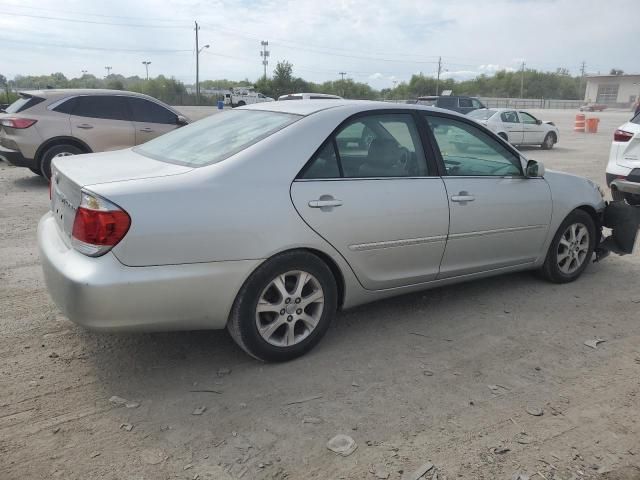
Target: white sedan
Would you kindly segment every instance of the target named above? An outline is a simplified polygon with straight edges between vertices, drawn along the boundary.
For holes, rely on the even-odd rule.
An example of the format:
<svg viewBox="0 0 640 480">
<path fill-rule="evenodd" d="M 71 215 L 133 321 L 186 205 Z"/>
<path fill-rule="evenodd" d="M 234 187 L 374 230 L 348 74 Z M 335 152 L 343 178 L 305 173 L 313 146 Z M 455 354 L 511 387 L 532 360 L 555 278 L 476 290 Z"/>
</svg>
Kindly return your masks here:
<svg viewBox="0 0 640 480">
<path fill-rule="evenodd" d="M 539 145 L 544 149 L 551 149 L 558 142 L 559 136 L 559 132 L 557 127 L 552 122 L 539 120 L 529 113 L 517 110 L 501 108 L 494 109 L 481 109 L 470 112 L 468 116 L 485 126 L 513 145 Z"/>
</svg>

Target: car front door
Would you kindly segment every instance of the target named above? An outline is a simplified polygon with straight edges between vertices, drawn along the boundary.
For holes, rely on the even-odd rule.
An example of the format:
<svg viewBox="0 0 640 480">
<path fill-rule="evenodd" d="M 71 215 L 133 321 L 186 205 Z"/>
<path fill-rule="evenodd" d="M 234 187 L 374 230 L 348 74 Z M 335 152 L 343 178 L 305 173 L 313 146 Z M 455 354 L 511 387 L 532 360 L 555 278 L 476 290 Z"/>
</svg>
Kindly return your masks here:
<svg viewBox="0 0 640 480">
<path fill-rule="evenodd" d="M 438 278 L 447 278 L 531 263 L 541 256 L 551 218 L 552 206 L 549 186 L 543 178 L 528 178 L 523 176 L 522 163 L 518 154 L 470 122 L 434 114 L 425 114 L 445 173 L 443 177 L 450 203 L 450 225 L 448 239 Z M 461 148 L 461 137 L 466 144 Z"/>
<path fill-rule="evenodd" d="M 459 104 L 459 109 L 457 110 L 461 113 L 466 114 L 475 109 L 473 106 L 473 103 L 471 98 L 460 97 L 458 100 Z"/>
<path fill-rule="evenodd" d="M 170 131 L 174 130 L 179 126 L 178 121 L 178 115 L 174 112 L 156 103 L 143 98 L 133 97 L 127 97 L 131 111 L 133 121 L 135 128 L 135 144 L 139 145 Z"/>
<path fill-rule="evenodd" d="M 386 111 L 353 117 L 338 131 L 327 139 L 291 185 L 291 196 L 297 210 L 307 224 L 334 247 L 349 263 L 362 285 L 367 289 L 376 290 L 426 282 L 436 278 L 445 247 L 449 223 L 449 208 L 443 180 L 437 175 L 433 155 L 426 159 L 414 114 L 403 111 Z"/>
<path fill-rule="evenodd" d="M 539 145 L 543 142 L 545 134 L 545 129 L 537 119 L 528 113 L 520 111 L 519 114 L 523 126 L 524 136 L 523 143 L 531 145 Z"/>
<path fill-rule="evenodd" d="M 70 116 L 71 131 L 73 136 L 83 141 L 95 152 L 121 149 L 135 146 L 135 133 L 134 126 L 130 119 L 130 114 L 126 101 L 126 97 L 118 95 L 84 95 L 75 98 L 72 112 Z"/>
<path fill-rule="evenodd" d="M 519 145 L 523 143 L 524 134 L 523 130 L 523 126 L 519 119 L 516 111 L 505 111 L 500 114 L 501 121 L 506 132 L 508 141 L 514 145 Z"/>
</svg>

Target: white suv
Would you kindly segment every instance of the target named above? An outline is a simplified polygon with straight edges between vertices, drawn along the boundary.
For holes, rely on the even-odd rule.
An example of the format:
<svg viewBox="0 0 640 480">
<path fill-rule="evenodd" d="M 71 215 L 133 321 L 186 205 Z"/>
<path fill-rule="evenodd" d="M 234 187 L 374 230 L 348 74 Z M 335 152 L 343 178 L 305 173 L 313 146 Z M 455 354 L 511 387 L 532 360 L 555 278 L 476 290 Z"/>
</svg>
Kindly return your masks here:
<svg viewBox="0 0 640 480">
<path fill-rule="evenodd" d="M 606 169 L 606 176 L 607 184 L 611 189 L 613 200 L 624 200 L 633 205 L 640 205 L 640 113 L 619 128 L 614 132 L 614 138 L 611 148 L 609 162 Z"/>
</svg>

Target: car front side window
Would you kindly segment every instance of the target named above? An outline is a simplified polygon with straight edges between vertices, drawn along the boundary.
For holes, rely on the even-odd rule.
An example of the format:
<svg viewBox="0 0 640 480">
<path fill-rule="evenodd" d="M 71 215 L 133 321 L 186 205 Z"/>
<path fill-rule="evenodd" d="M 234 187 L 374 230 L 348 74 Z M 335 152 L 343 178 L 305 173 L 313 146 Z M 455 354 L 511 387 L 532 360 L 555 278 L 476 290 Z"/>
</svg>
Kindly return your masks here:
<svg viewBox="0 0 640 480">
<path fill-rule="evenodd" d="M 427 121 L 433 133 L 443 161 L 448 176 L 522 176 L 522 169 L 519 157 L 499 142 L 476 126 L 451 118 L 426 115 Z"/>
<path fill-rule="evenodd" d="M 527 113 L 523 112 L 519 112 L 519 114 L 522 120 L 522 123 L 526 124 L 530 124 L 534 125 L 537 124 L 537 120 L 534 117 Z"/>
<path fill-rule="evenodd" d="M 148 100 L 141 98 L 131 97 L 127 99 L 131 108 L 133 121 L 138 122 L 176 125 L 178 119 L 175 113 L 162 106 Z"/>
</svg>

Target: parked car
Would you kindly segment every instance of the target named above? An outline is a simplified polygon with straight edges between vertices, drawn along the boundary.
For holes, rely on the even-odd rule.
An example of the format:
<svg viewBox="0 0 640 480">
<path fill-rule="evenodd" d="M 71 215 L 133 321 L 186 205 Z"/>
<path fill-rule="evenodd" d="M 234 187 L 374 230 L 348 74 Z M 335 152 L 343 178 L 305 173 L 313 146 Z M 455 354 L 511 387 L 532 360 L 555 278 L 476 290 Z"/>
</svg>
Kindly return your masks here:
<svg viewBox="0 0 640 480">
<path fill-rule="evenodd" d="M 503 108 L 497 108 L 495 109 L 485 109 L 475 110 L 467 115 L 491 130 L 507 141 L 514 145 L 539 145 L 544 149 L 552 149 L 559 139 L 559 130 L 552 121 L 543 121 L 538 119 L 528 112 Z"/>
<path fill-rule="evenodd" d="M 640 205 L 640 113 L 615 131 L 610 151 L 609 161 L 606 168 L 606 180 L 614 200 L 625 200 L 632 205 Z"/>
<path fill-rule="evenodd" d="M 315 100 L 342 99 L 342 97 L 336 95 L 319 93 L 293 93 L 279 96 L 277 101 L 290 100 Z"/>
<path fill-rule="evenodd" d="M 602 111 L 606 109 L 607 105 L 603 104 L 593 103 L 590 103 L 583 105 L 578 109 L 581 111 L 591 111 L 589 112 L 598 111 Z"/>
<path fill-rule="evenodd" d="M 250 355 L 268 361 L 288 360 L 309 351 L 326 332 L 337 310 L 427 288 L 521 270 L 540 270 L 549 281 L 560 283 L 575 281 L 589 264 L 602 235 L 600 220 L 606 205 L 596 184 L 582 177 L 545 170 L 541 162 L 529 160 L 491 132 L 464 116 L 427 107 L 363 101 L 326 100 L 252 105 L 214 115 L 131 149 L 53 160 L 50 210 L 38 224 L 38 243 L 46 284 L 55 302 L 70 320 L 96 330 L 228 329 L 235 341 Z M 457 132 L 465 134 L 467 148 L 461 149 L 449 139 Z"/>
<path fill-rule="evenodd" d="M 488 108 L 478 99 L 473 97 L 465 96 L 442 95 L 440 96 L 426 96 L 418 97 L 415 103 L 421 105 L 432 106 L 449 110 L 464 114 L 467 114 L 477 109 Z"/>
<path fill-rule="evenodd" d="M 0 115 L 0 156 L 16 166 L 29 168 L 37 174 L 49 179 L 52 159 L 65 156 L 120 149 L 139 145 L 158 136 L 187 124 L 189 120 L 171 107 L 147 95 L 117 90 L 75 89 L 49 90 L 21 92 L 19 98 Z"/>
</svg>

